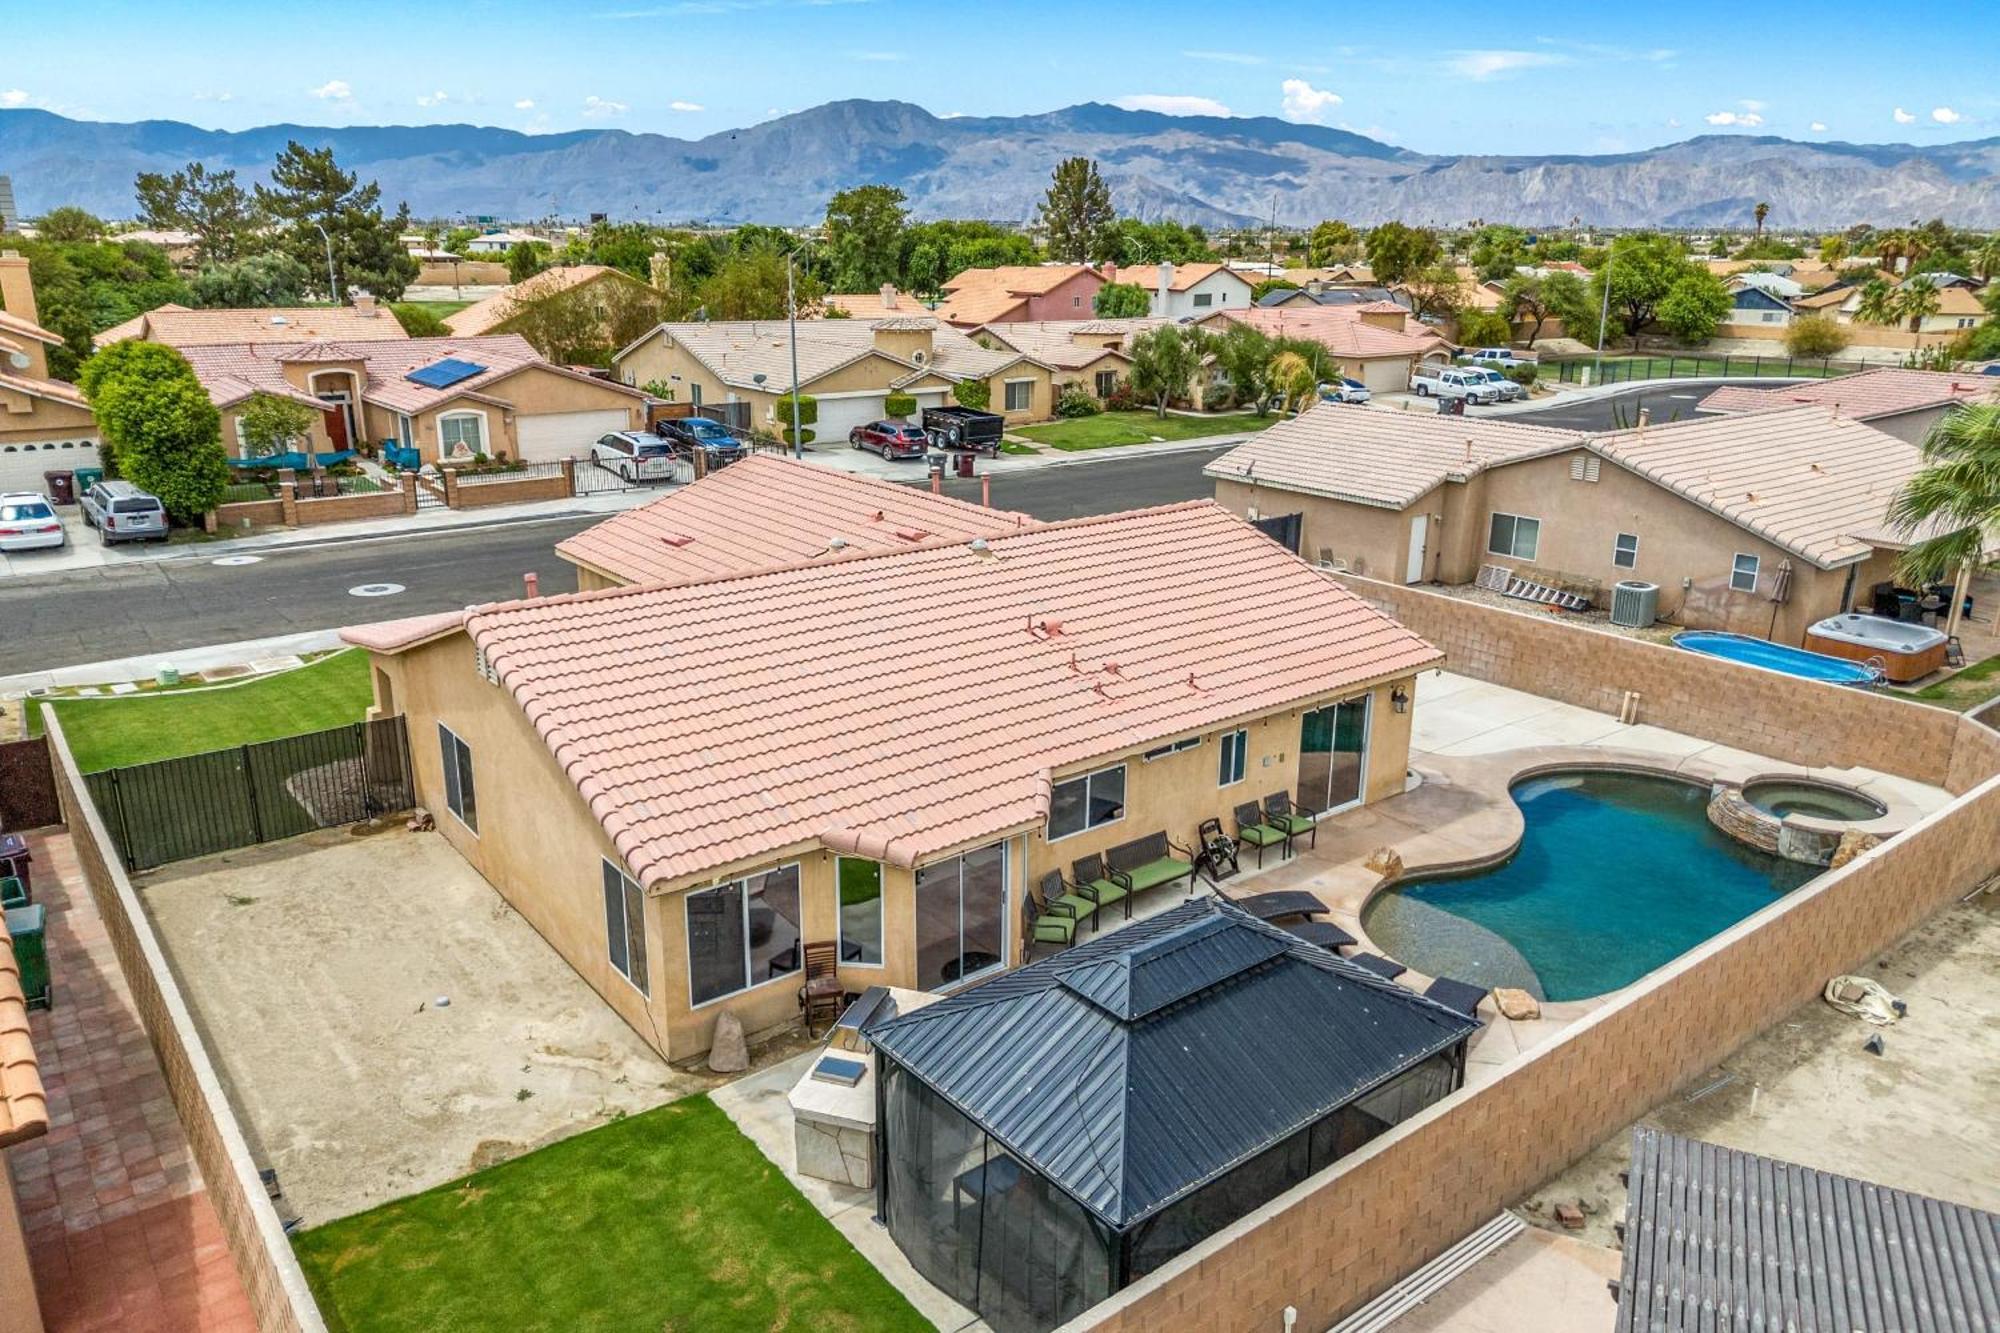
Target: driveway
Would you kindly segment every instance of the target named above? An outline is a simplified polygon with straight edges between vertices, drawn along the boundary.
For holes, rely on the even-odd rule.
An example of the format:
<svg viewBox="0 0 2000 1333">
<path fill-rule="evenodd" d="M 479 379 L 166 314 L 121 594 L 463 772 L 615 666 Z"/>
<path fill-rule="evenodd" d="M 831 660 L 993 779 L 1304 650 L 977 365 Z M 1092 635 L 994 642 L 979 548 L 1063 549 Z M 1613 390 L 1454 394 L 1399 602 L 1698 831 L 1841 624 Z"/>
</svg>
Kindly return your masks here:
<svg viewBox="0 0 2000 1333">
<path fill-rule="evenodd" d="M 140 877 L 141 892 L 261 1164 L 276 1167 L 286 1196 L 310 1226 L 431 1187 L 616 1117 L 699 1090 L 707 1084 L 667 1067 L 441 837 L 394 828 L 364 836 L 335 831 L 190 862 Z"/>
</svg>

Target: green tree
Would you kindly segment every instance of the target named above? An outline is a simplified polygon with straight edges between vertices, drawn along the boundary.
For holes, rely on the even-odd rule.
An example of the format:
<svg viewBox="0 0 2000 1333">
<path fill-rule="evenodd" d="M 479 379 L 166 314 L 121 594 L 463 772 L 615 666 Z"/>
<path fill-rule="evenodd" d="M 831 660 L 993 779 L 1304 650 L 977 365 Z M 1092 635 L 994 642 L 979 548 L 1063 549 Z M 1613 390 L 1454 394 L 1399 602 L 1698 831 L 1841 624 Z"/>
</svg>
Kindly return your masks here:
<svg viewBox="0 0 2000 1333">
<path fill-rule="evenodd" d="M 786 315 L 787 266 L 784 254 L 762 247 L 725 258 L 716 272 L 684 296 L 677 287 L 673 313 L 698 310 L 711 320 L 736 320 L 783 319 Z M 799 310 L 807 312 L 819 304 L 825 291 L 811 270 L 801 265 L 796 277 L 796 294 Z"/>
<path fill-rule="evenodd" d="M 411 337 L 441 337 L 450 335 L 450 329 L 434 310 L 424 303 L 407 301 L 390 304 L 389 309 L 405 333 Z"/>
<path fill-rule="evenodd" d="M 258 245 L 251 196 L 238 184 L 235 170 L 211 172 L 200 162 L 192 162 L 173 174 L 142 173 L 134 180 L 140 218 L 150 228 L 191 231 L 195 237 L 195 261 L 202 266 L 228 264 Z"/>
<path fill-rule="evenodd" d="M 519 334 L 547 359 L 558 364 L 608 366 L 613 352 L 635 340 L 667 317 L 672 304 L 670 296 L 640 282 L 608 277 L 584 286 L 558 291 L 514 304 L 497 331 Z M 782 285 L 776 294 L 782 303 Z"/>
<path fill-rule="evenodd" d="M 188 301 L 190 294 L 160 247 L 136 241 L 57 242 L 7 235 L 5 248 L 18 249 L 28 259 L 37 297 L 39 324 L 62 337 L 64 342 L 47 350 L 52 377 L 72 381 L 93 352 L 93 334 L 166 303 Z"/>
<path fill-rule="evenodd" d="M 1878 325 L 1895 325 L 1901 322 L 1901 307 L 1898 292 L 1890 282 L 1878 277 L 1869 279 L 1861 286 L 1855 317 L 1856 321 Z"/>
<path fill-rule="evenodd" d="M 1762 240 L 1765 224 L 1771 208 L 1770 203 L 1760 201 L 1753 207 L 1753 214 L 1755 226 L 1755 239 Z"/>
<path fill-rule="evenodd" d="M 229 467 L 219 436 L 219 414 L 181 353 L 163 345 L 131 340 L 110 351 L 128 347 L 85 378 L 85 392 L 120 475 L 160 498 L 172 518 L 183 523 L 194 522 L 219 502 L 229 481 Z"/>
<path fill-rule="evenodd" d="M 35 222 L 37 238 L 54 243 L 94 243 L 103 239 L 106 229 L 104 222 L 80 207 L 65 205 L 51 210 Z"/>
<path fill-rule="evenodd" d="M 1104 234 L 1102 246 L 1093 251 L 1092 258 L 1111 261 L 1128 267 L 1151 266 L 1164 262 L 1176 264 L 1211 261 L 1218 257 L 1202 227 L 1168 220 L 1147 223 L 1134 218 L 1119 218 Z"/>
<path fill-rule="evenodd" d="M 1833 320 L 1823 315 L 1806 315 L 1795 319 L 1787 329 L 1784 340 L 1788 355 L 1800 358 L 1824 358 L 1838 355 L 1849 346 L 1849 335 L 1845 329 Z"/>
<path fill-rule="evenodd" d="M 1102 285 L 1093 297 L 1093 313 L 1100 318 L 1124 318 L 1143 317 L 1150 313 L 1152 298 L 1147 289 L 1136 283 L 1115 282 Z"/>
<path fill-rule="evenodd" d="M 1681 279 L 1695 272 L 1706 274 L 1708 270 L 1691 259 L 1678 239 L 1657 233 L 1642 232 L 1618 237 L 1613 241 L 1605 264 L 1593 276 L 1591 297 L 1601 299 L 1608 284 L 1610 305 L 1625 333 L 1636 336 L 1653 326 L 1659 318 L 1660 305 Z"/>
<path fill-rule="evenodd" d="M 546 269 L 549 247 L 536 242 L 522 241 L 516 243 L 508 250 L 506 259 L 509 282 L 515 284 L 522 283 Z"/>
<path fill-rule="evenodd" d="M 1413 312 L 1418 316 L 1446 317 L 1453 314 L 1466 305 L 1467 294 L 1457 268 L 1441 259 L 1403 275 L 1400 282 L 1403 292 L 1409 298 Z"/>
<path fill-rule="evenodd" d="M 293 140 L 278 157 L 271 173 L 271 186 L 256 185 L 257 208 L 278 227 L 277 246 L 318 276 L 327 270 L 326 245 L 330 239 L 336 288 L 328 298 L 343 304 L 353 288 L 363 288 L 386 302 L 398 301 L 419 271 L 419 263 L 406 252 L 399 238 L 411 225 L 407 204 L 390 217 L 383 214 L 378 183 L 359 184 L 356 174 L 339 169 L 331 148 L 310 149 Z"/>
<path fill-rule="evenodd" d="M 1350 224 L 1337 220 L 1324 220 L 1314 226 L 1307 239 L 1307 263 L 1311 268 L 1327 267 L 1352 260 L 1357 251 L 1360 236 Z"/>
<path fill-rule="evenodd" d="M 1563 322 L 1567 337 L 1595 345 L 1599 340 L 1599 319 L 1601 307 L 1598 293 L 1578 275 L 1570 271 L 1559 270 L 1548 274 L 1541 280 L 1542 298 L 1549 314 Z M 1609 342 L 1618 334 L 1614 315 L 1604 331 L 1604 342 Z"/>
<path fill-rule="evenodd" d="M 1458 311 L 1456 322 L 1457 342 L 1466 347 L 1506 346 L 1513 341 L 1513 330 L 1508 318 L 1499 311 L 1467 307 Z"/>
<path fill-rule="evenodd" d="M 652 257 L 660 244 L 652 228 L 640 223 L 614 223 L 606 221 L 595 224 L 582 242 L 580 253 L 570 257 L 567 262 L 596 264 L 616 268 L 643 281 L 649 280 Z"/>
<path fill-rule="evenodd" d="M 906 217 L 904 192 L 891 186 L 877 184 L 842 190 L 831 197 L 825 211 L 826 250 L 834 287 L 841 292 L 854 293 L 873 291 L 885 283 L 894 284 L 899 277 Z"/>
<path fill-rule="evenodd" d="M 1469 262 L 1481 280 L 1503 281 L 1514 276 L 1517 269 L 1528 262 L 1526 235 L 1520 228 L 1501 225 L 1491 225 L 1480 228 L 1473 238 L 1468 253 Z"/>
<path fill-rule="evenodd" d="M 991 393 L 990 382 L 985 379 L 965 379 L 954 383 L 952 391 L 954 399 L 959 405 L 974 411 L 986 411 L 990 404 Z"/>
<path fill-rule="evenodd" d="M 1720 278 L 1698 266 L 1691 266 L 1675 282 L 1658 304 L 1657 318 L 1660 325 L 1676 337 L 1689 342 L 1707 341 L 1729 314 L 1733 299 Z"/>
<path fill-rule="evenodd" d="M 1529 348 L 1533 347 L 1552 311 L 1548 293 L 1549 280 L 1557 276 L 1563 276 L 1575 281 L 1575 276 L 1562 271 L 1547 274 L 1517 273 L 1506 281 L 1502 288 L 1500 308 L 1510 325 L 1525 323 L 1530 325 L 1526 342 Z"/>
<path fill-rule="evenodd" d="M 250 256 L 205 268 L 189 283 L 193 304 L 201 308 L 223 309 L 236 308 L 294 307 L 304 304 L 312 275 L 296 258 L 278 251 Z"/>
<path fill-rule="evenodd" d="M 1046 234 L 1049 257 L 1060 262 L 1087 263 L 1103 254 L 1108 234 L 1116 218 L 1109 192 L 1094 161 L 1084 157 L 1071 157 L 1058 164 L 1037 215 Z"/>
<path fill-rule="evenodd" d="M 239 420 L 247 457 L 260 457 L 309 449 L 311 429 L 321 414 L 301 401 L 260 391 L 252 395 L 240 411 Z"/>
<path fill-rule="evenodd" d="M 1165 418 L 1167 404 L 1173 399 L 1186 396 L 1192 379 L 1199 368 L 1201 333 L 1170 324 L 1141 333 L 1131 344 L 1132 365 L 1129 374 L 1131 387 L 1137 396 L 1154 404 L 1158 417 Z"/>
<path fill-rule="evenodd" d="M 1437 234 L 1429 229 L 1413 228 L 1397 220 L 1379 225 L 1366 234 L 1365 249 L 1374 280 L 1383 285 L 1401 284 L 1408 276 L 1443 262 L 1443 250 Z"/>
<path fill-rule="evenodd" d="M 1315 396 L 1321 377 L 1307 357 L 1295 349 L 1278 352 L 1266 368 L 1266 377 L 1271 389 L 1279 396 L 1283 411 L 1298 413 Z"/>
<path fill-rule="evenodd" d="M 2000 278 L 2000 231 L 1989 234 L 1982 239 L 1974 255 L 1972 266 L 1975 273 L 1983 279 L 1990 279 Z"/>
<path fill-rule="evenodd" d="M 1231 321 L 1225 332 L 1211 340 L 1210 345 L 1217 365 L 1229 382 L 1232 400 L 1237 404 L 1252 404 L 1260 417 L 1265 412 L 1270 387 L 1269 372 L 1274 353 L 1272 339 L 1250 325 Z"/>
<path fill-rule="evenodd" d="M 1889 521 L 1908 536 L 1926 530 L 1939 534 L 1913 544 L 1898 561 L 1899 576 L 1915 585 L 1951 574 L 1969 562 L 1976 568 L 1989 562 L 1988 552 L 2000 549 L 2000 404 L 1963 404 L 1944 415 L 1932 426 L 1922 447 L 1923 464 L 1890 502 Z"/>
<path fill-rule="evenodd" d="M 1818 256 L 1822 263 L 1831 269 L 1837 270 L 1849 254 L 1847 238 L 1841 234 L 1831 234 L 1821 238 L 1818 244 Z"/>
<path fill-rule="evenodd" d="M 1941 305 L 1940 291 L 1929 278 L 1918 276 L 1904 283 L 1896 300 L 1896 312 L 1902 320 L 1907 322 L 1910 333 L 1920 333 L 1923 320 L 1937 313 Z"/>
</svg>

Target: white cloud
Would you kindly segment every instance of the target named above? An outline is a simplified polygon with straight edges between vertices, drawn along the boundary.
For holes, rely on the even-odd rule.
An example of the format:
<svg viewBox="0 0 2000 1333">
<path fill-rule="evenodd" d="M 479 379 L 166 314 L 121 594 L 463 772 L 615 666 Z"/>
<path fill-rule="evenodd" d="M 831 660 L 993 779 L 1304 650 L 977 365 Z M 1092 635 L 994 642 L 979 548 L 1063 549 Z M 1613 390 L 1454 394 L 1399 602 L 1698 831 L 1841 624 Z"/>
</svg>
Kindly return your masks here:
<svg viewBox="0 0 2000 1333">
<path fill-rule="evenodd" d="M 345 81 L 336 79 L 331 80 L 317 88 L 310 90 L 310 95 L 316 99 L 338 102 L 347 102 L 352 100 L 353 95 L 351 86 Z"/>
<path fill-rule="evenodd" d="M 449 99 L 447 93 L 442 90 L 438 90 L 428 95 L 420 95 L 416 100 L 417 106 L 428 108 L 446 103 Z"/>
<path fill-rule="evenodd" d="M 1703 119 L 1712 126 L 1727 126 L 1751 128 L 1761 126 L 1764 122 L 1764 118 L 1754 110 L 1745 112 L 1722 111 L 1707 114 Z"/>
<path fill-rule="evenodd" d="M 1963 118 L 1962 114 L 1949 107 L 1941 106 L 1934 109 L 1931 113 L 1932 120 L 1938 123 L 1948 125 L 1959 123 Z"/>
<path fill-rule="evenodd" d="M 1917 117 L 1898 106 L 1893 110 L 1893 119 L 1898 124 L 1906 125 L 1914 123 Z"/>
<path fill-rule="evenodd" d="M 1228 117 L 1234 114 L 1227 106 L 1212 98 L 1191 95 L 1135 94 L 1114 99 L 1112 104 L 1126 110 L 1154 112 L 1171 116 L 1203 116 Z"/>
<path fill-rule="evenodd" d="M 1827 132 L 1828 127 L 1824 122 L 1814 121 L 1810 123 L 1809 129 L 1815 133 L 1822 133 Z"/>
<path fill-rule="evenodd" d="M 675 112 L 688 113 L 701 112 L 706 108 L 701 104 L 690 101 L 677 99 L 669 102 L 669 109 Z"/>
<path fill-rule="evenodd" d="M 623 115 L 630 109 L 627 104 L 590 95 L 584 99 L 582 116 L 587 119 L 605 119 Z"/>
<path fill-rule="evenodd" d="M 1180 53 L 1185 59 L 1242 65 L 1260 65 L 1266 63 L 1265 58 L 1254 54 L 1229 51 L 1207 50 L 1185 50 Z"/>
<path fill-rule="evenodd" d="M 1326 116 L 1342 103 L 1343 98 L 1330 90 L 1314 88 L 1307 80 L 1291 78 L 1282 81 L 1282 111 L 1285 118 L 1297 122 L 1324 124 Z"/>
<path fill-rule="evenodd" d="M 523 98 L 514 102 L 514 108 L 522 111 L 533 110 L 537 103 L 531 98 Z"/>
<path fill-rule="evenodd" d="M 1554 53 L 1516 50 L 1461 50 L 1453 53 L 1446 66 L 1449 71 L 1467 79 L 1483 81 L 1528 69 L 1569 64 L 1569 56 Z"/>
<path fill-rule="evenodd" d="M 233 92 L 225 90 L 219 91 L 197 91 L 192 96 L 193 101 L 202 102 L 226 103 L 233 100 Z"/>
<path fill-rule="evenodd" d="M 1666 128 L 1675 129 L 1681 128 L 1682 123 L 1678 117 L 1670 116 L 1666 122 Z"/>
<path fill-rule="evenodd" d="M 24 90 L 16 88 L 0 91 L 0 108 L 17 108 L 27 105 L 30 99 L 28 93 Z"/>
</svg>

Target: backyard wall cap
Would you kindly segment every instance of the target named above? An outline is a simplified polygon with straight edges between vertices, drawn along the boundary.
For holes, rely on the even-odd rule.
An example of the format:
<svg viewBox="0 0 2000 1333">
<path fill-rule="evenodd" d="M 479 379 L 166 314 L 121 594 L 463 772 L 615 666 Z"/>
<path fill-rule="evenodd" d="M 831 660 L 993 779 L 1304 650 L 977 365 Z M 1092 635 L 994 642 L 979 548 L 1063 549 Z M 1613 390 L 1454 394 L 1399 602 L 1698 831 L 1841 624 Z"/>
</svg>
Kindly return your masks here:
<svg viewBox="0 0 2000 1333">
<path fill-rule="evenodd" d="M 0 914 L 0 1149 L 44 1135 L 50 1126 L 47 1097 L 31 1038 L 25 993 L 4 916 Z"/>
</svg>

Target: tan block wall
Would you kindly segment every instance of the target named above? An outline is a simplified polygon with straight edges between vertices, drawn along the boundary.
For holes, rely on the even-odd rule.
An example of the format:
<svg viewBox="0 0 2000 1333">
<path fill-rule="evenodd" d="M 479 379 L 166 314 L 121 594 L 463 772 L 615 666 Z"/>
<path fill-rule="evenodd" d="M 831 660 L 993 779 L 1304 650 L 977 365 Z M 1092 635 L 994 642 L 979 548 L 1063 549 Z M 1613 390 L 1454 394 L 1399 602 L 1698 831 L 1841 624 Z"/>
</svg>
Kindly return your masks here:
<svg viewBox="0 0 2000 1333">
<path fill-rule="evenodd" d="M 219 506 L 206 517 L 204 527 L 211 532 L 231 532 L 240 529 L 246 521 L 254 526 L 270 526 L 285 523 L 285 507 L 280 499 L 269 500 L 227 503 Z"/>
<path fill-rule="evenodd" d="M 325 1326 L 275 1210 L 258 1178 L 257 1167 L 200 1033 L 137 894 L 124 872 L 112 841 L 88 795 L 53 708 L 43 709 L 66 824 L 81 868 L 141 1020 L 163 1072 L 173 1102 L 240 1277 L 264 1333 L 325 1333 Z"/>
<path fill-rule="evenodd" d="M 1065 1327 L 1118 1333 L 1197 1328 L 1206 1333 L 1259 1333 L 1280 1327 L 1285 1306 L 1297 1307 L 1300 1328 L 1325 1328 L 1437 1254 L 1698 1077 L 1743 1042 L 1816 997 L 1827 976 L 1854 970 L 2000 867 L 2000 779 L 1991 779 L 1903 835 L 1747 919 L 1643 981 L 1553 1040 L 1508 1064 L 1493 1083 L 1456 1094 L 1297 1187 Z"/>
<path fill-rule="evenodd" d="M 503 476 L 468 484 L 457 477 L 457 468 L 443 468 L 446 503 L 451 508 L 476 508 L 570 498 L 574 493 L 574 460 L 564 459 L 560 471 L 531 473 L 515 477 Z"/>
<path fill-rule="evenodd" d="M 0 1294 L 0 1333 L 43 1333 L 44 1329 L 29 1261 L 23 1224 L 5 1151 L 0 1149 Z"/>
<path fill-rule="evenodd" d="M 456 263 L 448 261 L 420 261 L 420 274 L 412 285 L 428 287 L 462 285 L 507 285 L 511 281 L 507 265 L 503 262 L 475 260 L 463 260 Z"/>
<path fill-rule="evenodd" d="M 373 493 L 296 499 L 294 488 L 282 488 L 283 521 L 289 526 L 310 526 L 363 519 L 396 516 L 415 511 L 413 480 L 404 488 Z"/>
</svg>

